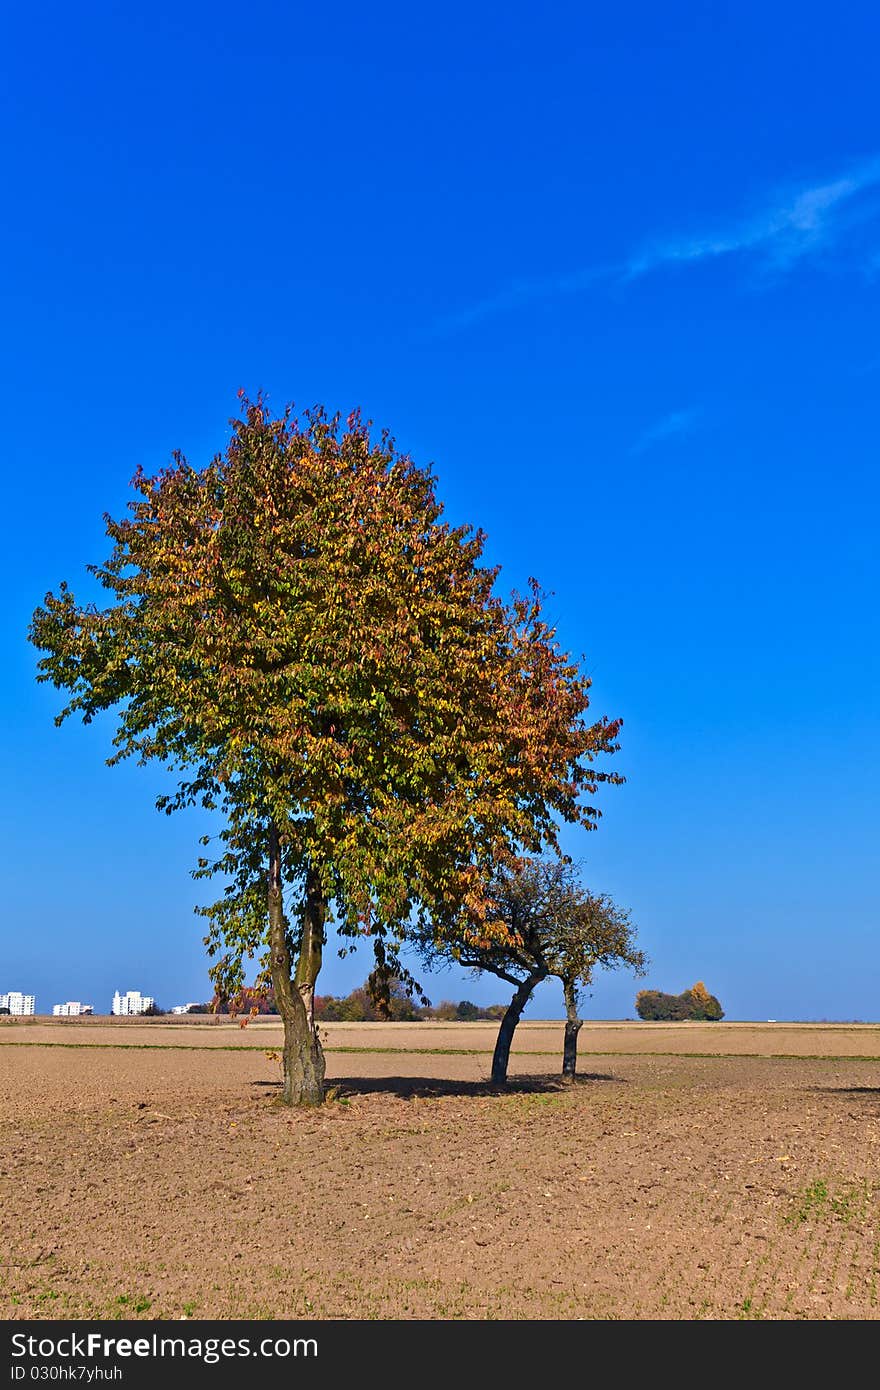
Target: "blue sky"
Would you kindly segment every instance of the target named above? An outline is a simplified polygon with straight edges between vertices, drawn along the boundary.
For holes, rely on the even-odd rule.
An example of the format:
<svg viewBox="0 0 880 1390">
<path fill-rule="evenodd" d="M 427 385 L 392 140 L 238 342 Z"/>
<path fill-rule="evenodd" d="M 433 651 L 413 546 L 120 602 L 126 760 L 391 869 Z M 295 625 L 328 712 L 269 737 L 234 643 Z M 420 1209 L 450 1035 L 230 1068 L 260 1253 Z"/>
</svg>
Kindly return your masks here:
<svg viewBox="0 0 880 1390">
<path fill-rule="evenodd" d="M 876 787 L 878 774 L 877 533 L 880 354 L 880 117 L 875 96 L 880 17 L 872 4 L 574 5 L 312 6 L 249 4 L 42 6 L 7 14 L 0 91 L 6 213 L 2 225 L 5 528 L 2 558 L 4 892 L 0 987 L 36 991 L 38 1008 L 79 997 L 106 1011 L 114 988 L 150 991 L 165 1005 L 207 996 L 197 885 L 189 879 L 200 824 L 154 812 L 160 772 L 105 768 L 109 727 L 52 727 L 58 696 L 34 683 L 35 656 L 24 637 L 31 610 L 63 577 L 82 590 L 84 563 L 104 557 L 103 511 L 122 512 L 134 467 L 159 468 L 176 446 L 198 463 L 222 446 L 238 388 L 267 390 L 272 401 L 363 408 L 421 463 L 433 462 L 450 519 L 484 526 L 505 589 L 540 578 L 563 641 L 593 673 L 596 710 L 625 718 L 618 765 L 628 784 L 606 792 L 601 829 L 567 839 L 592 885 L 630 907 L 652 964 L 646 985 L 678 992 L 701 977 L 733 1018 L 880 1018 Z M 586 1016 L 631 1016 L 636 985 L 630 976 L 598 977 Z M 369 965 L 362 954 L 326 964 L 321 989 L 338 993 L 361 981 Z M 494 981 L 431 980 L 431 997 L 503 998 Z M 545 985 L 531 1016 L 559 1015 L 561 999 Z"/>
</svg>

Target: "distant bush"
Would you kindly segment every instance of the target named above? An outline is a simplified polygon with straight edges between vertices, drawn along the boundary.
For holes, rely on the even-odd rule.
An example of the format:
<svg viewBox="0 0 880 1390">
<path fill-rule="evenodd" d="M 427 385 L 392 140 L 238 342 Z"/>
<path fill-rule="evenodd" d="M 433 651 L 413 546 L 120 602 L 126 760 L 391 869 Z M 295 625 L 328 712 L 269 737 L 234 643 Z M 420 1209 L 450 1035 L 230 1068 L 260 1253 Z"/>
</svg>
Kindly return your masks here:
<svg viewBox="0 0 880 1390">
<path fill-rule="evenodd" d="M 488 1006 L 481 1011 L 481 1016 L 488 1021 L 500 1021 L 503 1017 L 507 1010 L 507 1005 L 501 1003 Z"/>
<path fill-rule="evenodd" d="M 456 1011 L 456 1019 L 463 1021 L 475 1021 L 479 1019 L 481 1014 L 480 1008 L 475 1004 L 468 1000 L 463 1000 L 458 1003 Z"/>
<path fill-rule="evenodd" d="M 275 1004 L 273 987 L 269 985 L 262 988 L 245 987 L 235 1000 L 222 999 L 217 993 L 210 1002 L 188 1005 L 187 1014 L 257 1015 L 277 1015 L 278 1011 Z"/>
<path fill-rule="evenodd" d="M 278 1011 L 275 1002 L 274 987 L 270 984 L 259 988 L 244 988 L 236 1002 L 236 1012 L 260 1015 L 277 1015 Z"/>
<path fill-rule="evenodd" d="M 717 997 L 710 995 L 703 982 L 699 981 L 689 990 L 684 992 L 682 996 L 689 1010 L 688 1017 L 697 1021 L 718 1021 L 724 1017 L 724 1012 Z"/>
<path fill-rule="evenodd" d="M 331 996 L 314 996 L 315 1016 L 318 1021 L 343 1022 L 417 1021 L 421 1015 L 419 1010 L 401 981 L 394 979 L 389 982 L 386 1004 L 374 998 L 366 983 L 342 998 Z"/>
<path fill-rule="evenodd" d="M 437 1021 L 499 1021 L 505 1013 L 507 1006 L 503 1004 L 495 1004 L 485 1007 L 478 1006 L 467 1000 L 456 1002 L 444 999 L 436 1006 L 429 1006 L 418 1010 L 421 1019 Z"/>
<path fill-rule="evenodd" d="M 436 1021 L 455 1021 L 457 1018 L 457 1004 L 450 1000 L 441 1000 L 439 1004 L 435 1006 L 429 1006 L 422 1011 L 424 1017 Z"/>
<path fill-rule="evenodd" d="M 685 1018 L 683 997 L 653 990 L 642 990 L 637 994 L 635 1004 L 637 1013 L 642 1020 L 651 1021 L 677 1021 Z"/>
<path fill-rule="evenodd" d="M 724 1012 L 717 997 L 710 995 L 703 982 L 698 981 L 693 987 L 676 996 L 659 991 L 646 990 L 640 991 L 636 998 L 636 1010 L 640 1018 L 647 1021 L 718 1021 L 724 1017 Z"/>
</svg>

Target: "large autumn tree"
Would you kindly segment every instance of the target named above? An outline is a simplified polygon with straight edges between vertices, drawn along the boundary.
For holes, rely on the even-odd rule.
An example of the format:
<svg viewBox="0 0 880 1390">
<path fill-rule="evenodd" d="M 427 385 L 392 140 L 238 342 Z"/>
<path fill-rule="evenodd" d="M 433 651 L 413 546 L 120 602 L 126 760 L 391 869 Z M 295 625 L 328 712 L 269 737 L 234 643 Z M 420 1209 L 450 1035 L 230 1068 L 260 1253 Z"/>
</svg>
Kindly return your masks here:
<svg viewBox="0 0 880 1390">
<path fill-rule="evenodd" d="M 636 932 L 629 913 L 605 894 L 593 894 L 581 883 L 579 868 L 567 858 L 524 857 L 515 863 L 497 868 L 488 885 L 489 923 L 503 930 L 487 931 L 482 940 L 473 938 L 444 939 L 423 931 L 418 945 L 426 966 L 453 965 L 493 974 L 514 987 L 513 997 L 502 1018 L 493 1056 L 491 1084 L 506 1085 L 511 1047 L 517 1025 L 536 987 L 551 975 L 562 981 L 566 1012 L 562 1075 L 572 1081 L 576 1073 L 580 995 L 592 981 L 595 968 L 630 967 L 637 975 L 644 974 L 646 957 L 636 944 Z"/>
<path fill-rule="evenodd" d="M 244 398 L 225 451 L 197 469 L 179 454 L 157 476 L 135 475 L 128 517 L 104 520 L 113 547 L 105 563 L 88 567 L 110 599 L 106 606 L 79 602 L 64 584 L 35 611 L 29 636 L 42 653 L 38 675 L 69 694 L 57 720 L 117 710 L 113 763 L 128 757 L 160 761 L 177 773 L 177 789 L 159 801 L 167 812 L 198 803 L 224 816 L 219 853 L 200 859 L 198 874 L 224 876 L 224 895 L 208 909 L 212 976 L 224 998 L 242 987 L 247 958 L 257 957 L 284 1023 L 284 1100 L 313 1105 L 323 1099 L 323 1058 L 312 1005 L 331 911 L 342 934 L 371 936 L 382 973 L 409 932 L 430 923 L 436 939 L 486 942 L 506 936 L 487 893 L 489 866 L 555 842 L 559 820 L 592 826 L 600 812 L 588 801 L 602 781 L 621 779 L 592 765 L 594 757 L 615 751 L 619 720 L 587 720 L 589 680 L 560 648 L 544 619 L 538 587 L 506 604 L 494 591 L 497 570 L 481 565 L 483 534 L 443 522 L 433 475 L 400 453 L 387 433 L 376 438 L 357 413 L 344 422 L 318 407 L 300 419 Z"/>
</svg>

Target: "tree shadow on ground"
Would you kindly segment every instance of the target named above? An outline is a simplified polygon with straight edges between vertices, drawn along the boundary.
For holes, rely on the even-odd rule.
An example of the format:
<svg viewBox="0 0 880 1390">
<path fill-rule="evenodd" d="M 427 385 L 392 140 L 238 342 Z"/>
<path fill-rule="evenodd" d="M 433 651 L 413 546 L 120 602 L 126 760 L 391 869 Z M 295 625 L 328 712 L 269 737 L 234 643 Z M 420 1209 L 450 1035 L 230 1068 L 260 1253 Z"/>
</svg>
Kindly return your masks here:
<svg viewBox="0 0 880 1390">
<path fill-rule="evenodd" d="M 843 1085 L 839 1086 L 815 1086 L 808 1088 L 812 1092 L 829 1094 L 852 1095 L 870 1095 L 880 1097 L 880 1086 L 870 1086 Z"/>
<path fill-rule="evenodd" d="M 339 1098 L 361 1095 L 388 1094 L 404 1099 L 428 1099 L 472 1097 L 565 1094 L 582 1086 L 599 1082 L 619 1082 L 620 1078 L 604 1073 L 584 1073 L 576 1077 L 573 1083 L 564 1081 L 558 1076 L 539 1075 L 513 1078 L 504 1086 L 494 1086 L 488 1081 L 473 1081 L 423 1077 L 340 1077 L 328 1082 L 326 1090 Z M 256 1081 L 249 1083 L 256 1087 L 280 1089 L 280 1081 Z"/>
</svg>

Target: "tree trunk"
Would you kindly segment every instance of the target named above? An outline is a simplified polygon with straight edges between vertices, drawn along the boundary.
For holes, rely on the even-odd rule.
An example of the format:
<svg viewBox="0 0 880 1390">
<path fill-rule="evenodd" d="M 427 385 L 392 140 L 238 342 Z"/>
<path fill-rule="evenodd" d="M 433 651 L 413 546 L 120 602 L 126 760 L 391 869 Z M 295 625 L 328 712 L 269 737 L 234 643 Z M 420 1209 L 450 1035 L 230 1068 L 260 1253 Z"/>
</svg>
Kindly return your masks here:
<svg viewBox="0 0 880 1390">
<path fill-rule="evenodd" d="M 276 1004 L 284 1026 L 283 1071 L 282 1099 L 285 1104 L 309 1106 L 322 1104 L 324 1097 L 324 1064 L 323 1053 L 309 1019 L 309 1014 L 299 989 L 295 987 L 292 977 L 292 963 L 283 910 L 280 844 L 276 825 L 272 820 L 269 827 L 269 880 L 268 887 L 269 937 L 271 972 Z"/>
<path fill-rule="evenodd" d="M 493 1056 L 491 1079 L 493 1085 L 506 1085 L 510 1051 L 514 1033 L 523 1011 L 535 987 L 547 974 L 546 969 L 535 972 L 519 985 L 507 1010 L 502 1018 Z"/>
<path fill-rule="evenodd" d="M 318 873 L 310 865 L 306 877 L 306 897 L 301 945 L 296 968 L 295 982 L 305 1006 L 311 1031 L 317 1037 L 314 1018 L 314 1006 L 315 986 L 322 962 L 323 947 L 325 943 L 325 926 L 328 913 Z"/>
<path fill-rule="evenodd" d="M 578 1007 L 574 981 L 564 979 L 563 983 L 566 1012 L 562 1074 L 565 1081 L 574 1081 L 576 1073 L 578 1036 L 583 1021 L 578 1018 Z"/>
</svg>

